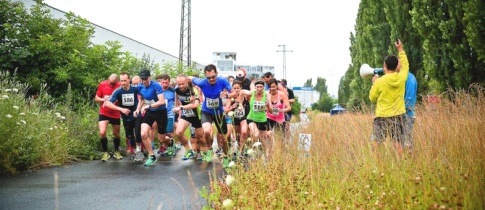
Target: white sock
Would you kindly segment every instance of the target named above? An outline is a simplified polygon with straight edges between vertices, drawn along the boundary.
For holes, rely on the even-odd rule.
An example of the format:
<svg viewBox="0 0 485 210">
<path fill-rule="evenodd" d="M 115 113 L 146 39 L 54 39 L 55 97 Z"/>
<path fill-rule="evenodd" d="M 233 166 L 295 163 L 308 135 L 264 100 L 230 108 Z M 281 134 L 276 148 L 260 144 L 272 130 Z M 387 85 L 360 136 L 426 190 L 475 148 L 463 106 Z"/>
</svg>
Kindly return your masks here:
<svg viewBox="0 0 485 210">
<path fill-rule="evenodd" d="M 141 150 L 141 146 L 137 145 L 136 148 L 136 152 L 140 152 Z"/>
</svg>

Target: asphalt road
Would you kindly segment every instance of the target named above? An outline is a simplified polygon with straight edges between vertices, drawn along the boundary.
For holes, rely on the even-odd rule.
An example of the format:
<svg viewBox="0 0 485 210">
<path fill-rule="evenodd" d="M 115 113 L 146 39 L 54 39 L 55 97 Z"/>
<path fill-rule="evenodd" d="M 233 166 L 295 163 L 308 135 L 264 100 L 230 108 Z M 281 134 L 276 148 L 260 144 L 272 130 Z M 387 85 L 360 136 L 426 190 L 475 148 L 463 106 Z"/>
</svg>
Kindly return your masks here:
<svg viewBox="0 0 485 210">
<path fill-rule="evenodd" d="M 207 163 L 192 160 L 186 161 L 181 160 L 184 148 L 170 161 L 158 161 L 152 166 L 146 167 L 141 163 L 135 163 L 127 157 L 119 161 L 111 159 L 107 162 L 102 162 L 98 160 L 79 163 L 67 166 L 62 166 L 45 169 L 29 173 L 24 173 L 9 177 L 0 177 L 0 210 L 21 209 L 67 209 L 71 210 L 80 209 L 101 209 L 105 210 L 116 209 L 202 209 L 207 203 L 199 194 L 203 186 L 209 187 L 209 176 L 223 177 L 224 172 L 220 163 L 215 156 L 212 163 Z M 291 123 L 291 129 L 295 131 L 309 123 L 308 117 L 303 114 L 301 123 Z"/>
<path fill-rule="evenodd" d="M 56 167 L 18 175 L 10 177 L 0 177 L 0 209 L 141 209 L 201 209 L 207 203 L 199 194 L 203 186 L 209 186 L 209 177 L 215 173 L 222 177 L 223 171 L 221 165 L 215 157 L 213 163 L 206 163 L 191 160 L 181 161 L 182 149 L 172 161 L 158 161 L 152 166 L 146 167 L 141 163 L 135 163 L 128 158 L 118 161 L 111 159 L 107 162 L 91 161 L 68 166 Z"/>
</svg>

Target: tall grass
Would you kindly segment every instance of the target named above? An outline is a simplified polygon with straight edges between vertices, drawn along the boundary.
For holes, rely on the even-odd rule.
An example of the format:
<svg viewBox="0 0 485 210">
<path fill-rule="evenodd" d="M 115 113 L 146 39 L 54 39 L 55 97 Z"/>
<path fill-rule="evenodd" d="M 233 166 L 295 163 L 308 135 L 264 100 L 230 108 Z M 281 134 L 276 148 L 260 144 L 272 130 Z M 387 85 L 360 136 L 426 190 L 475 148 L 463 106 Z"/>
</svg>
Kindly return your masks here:
<svg viewBox="0 0 485 210">
<path fill-rule="evenodd" d="M 13 76 L 4 72 L 0 72 L 0 136 L 0 174 L 14 174 L 21 171 L 40 168 L 55 165 L 66 164 L 79 158 L 88 159 L 93 157 L 97 147 L 97 134 L 96 113 L 92 108 L 87 105 L 80 105 L 77 112 L 72 111 L 69 100 L 64 103 L 58 104 L 54 103 L 53 97 L 48 96 L 45 85 L 35 99 L 31 96 L 27 96 L 28 85 L 19 83 L 15 81 Z M 67 92 L 68 96 L 72 93 L 68 90 Z"/>
<path fill-rule="evenodd" d="M 417 106 L 417 118 L 414 128 L 414 152 L 398 155 L 390 139 L 373 151 L 369 138 L 372 130 L 372 123 L 374 116 L 370 113 L 351 113 L 331 117 L 315 114 L 310 124 L 299 132 L 312 134 L 312 143 L 310 153 L 306 156 L 298 150 L 297 137 L 293 138 L 293 143 L 287 148 L 278 140 L 273 157 L 268 160 L 253 160 L 247 168 L 240 163 L 228 173 L 237 180 L 228 186 L 224 181 L 224 177 L 216 177 L 207 193 L 212 196 L 208 207 L 222 208 L 222 200 L 231 199 L 235 208 L 252 209 L 391 209 L 483 209 L 485 205 L 485 101 L 484 88 L 476 86 L 469 92 L 446 92 L 439 104 L 429 104 L 425 102 Z"/>
</svg>

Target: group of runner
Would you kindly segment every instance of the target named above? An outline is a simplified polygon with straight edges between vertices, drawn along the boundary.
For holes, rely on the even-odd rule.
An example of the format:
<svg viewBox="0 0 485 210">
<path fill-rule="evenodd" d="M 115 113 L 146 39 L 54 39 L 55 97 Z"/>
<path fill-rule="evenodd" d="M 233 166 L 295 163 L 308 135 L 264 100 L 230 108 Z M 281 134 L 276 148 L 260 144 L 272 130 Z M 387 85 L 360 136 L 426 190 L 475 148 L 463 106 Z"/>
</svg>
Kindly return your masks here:
<svg viewBox="0 0 485 210">
<path fill-rule="evenodd" d="M 99 122 L 100 137 L 103 153 L 102 161 L 107 161 L 111 156 L 118 160 L 123 158 L 119 150 L 120 146 L 120 117 L 123 121 L 128 153 L 133 153 L 134 162 L 142 162 L 147 154 L 146 167 L 157 161 L 154 151 L 154 134 L 158 133 L 157 139 L 161 145 L 157 152 L 162 157 L 175 155 L 177 149 L 174 142 L 174 137 L 186 150 L 181 160 L 196 159 L 211 163 L 215 153 L 212 148 L 214 135 L 213 127 L 217 130 L 217 142 L 221 152 L 222 163 L 224 167 L 228 167 L 230 161 L 229 154 L 229 144 L 235 145 L 234 154 L 238 157 L 245 157 L 246 140 L 250 139 L 262 143 L 268 154 L 271 153 L 273 131 L 279 127 L 284 134 L 289 135 L 289 122 L 291 118 L 291 108 L 290 103 L 294 102 L 294 96 L 291 89 L 286 89 L 286 80 L 277 81 L 270 72 L 265 73 L 263 77 L 252 81 L 248 78 L 245 70 L 241 68 L 236 71 L 236 78 L 226 78 L 219 76 L 216 67 L 211 64 L 204 68 L 205 79 L 181 74 L 176 76 L 175 81 L 176 87 L 170 87 L 170 76 L 166 74 L 157 76 L 155 81 L 151 79 L 150 70 L 142 70 L 139 75 L 131 78 L 128 73 L 121 73 L 118 82 L 118 75 L 112 74 L 107 80 L 100 83 L 94 100 L 100 103 Z M 112 125 L 113 131 L 114 153 L 111 155 L 108 151 L 106 132 L 108 124 Z M 184 132 L 190 127 L 191 131 L 190 143 Z"/>
</svg>

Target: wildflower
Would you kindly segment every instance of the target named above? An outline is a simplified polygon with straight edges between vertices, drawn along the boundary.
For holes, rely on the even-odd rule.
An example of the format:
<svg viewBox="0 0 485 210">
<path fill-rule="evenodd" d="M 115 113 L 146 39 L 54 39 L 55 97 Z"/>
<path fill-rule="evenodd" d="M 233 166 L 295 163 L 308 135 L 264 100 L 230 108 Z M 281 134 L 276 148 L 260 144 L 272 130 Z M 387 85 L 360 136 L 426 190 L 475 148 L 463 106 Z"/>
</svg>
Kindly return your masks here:
<svg viewBox="0 0 485 210">
<path fill-rule="evenodd" d="M 222 204 L 222 208 L 225 209 L 232 209 L 234 204 L 232 200 L 230 199 L 225 199 Z"/>
<path fill-rule="evenodd" d="M 440 190 L 441 191 L 445 191 L 447 189 L 445 187 L 441 187 Z"/>
<path fill-rule="evenodd" d="M 19 113 L 20 116 L 25 116 L 26 114 L 22 112 L 23 113 Z"/>
<path fill-rule="evenodd" d="M 12 115 L 8 114 L 5 116 L 8 118 L 12 118 Z"/>
<path fill-rule="evenodd" d="M 233 110 L 232 112 L 231 110 L 229 113 L 228 111 L 228 116 L 232 117 L 234 114 Z"/>
<path fill-rule="evenodd" d="M 18 89 L 17 88 L 13 88 L 12 91 L 12 92 L 17 93 L 18 91 Z"/>
<path fill-rule="evenodd" d="M 52 126 L 50 129 L 49 127 L 49 130 L 53 130 Z"/>
<path fill-rule="evenodd" d="M 59 117 L 63 120 L 67 119 L 64 117 L 66 116 L 64 116 Z"/>
<path fill-rule="evenodd" d="M 254 154 L 254 150 L 252 149 L 248 149 L 247 152 L 248 155 L 253 155 Z"/>
<path fill-rule="evenodd" d="M 3 94 L 2 99 L 8 99 L 10 97 L 8 95 L 4 95 Z"/>
<path fill-rule="evenodd" d="M 54 129 L 58 129 L 58 127 L 56 126 L 54 126 Z"/>
<path fill-rule="evenodd" d="M 60 117 L 62 115 L 58 112 L 57 112 L 54 114 L 58 117 Z"/>
<path fill-rule="evenodd" d="M 234 160 L 233 162 L 232 160 L 228 165 L 229 167 L 233 167 L 235 164 Z"/>
<path fill-rule="evenodd" d="M 11 89 L 5 89 L 5 92 L 11 92 Z"/>
<path fill-rule="evenodd" d="M 252 138 L 247 138 L 247 142 L 251 142 L 252 140 Z"/>
<path fill-rule="evenodd" d="M 18 125 L 21 125 L 21 123 L 19 122 L 15 123 Z"/>
<path fill-rule="evenodd" d="M 17 110 L 21 107 L 18 106 L 14 106 L 12 107 Z"/>
<path fill-rule="evenodd" d="M 225 181 L 226 185 L 230 186 L 235 180 L 235 178 L 233 176 L 229 175 L 227 175 Z"/>
<path fill-rule="evenodd" d="M 253 147 L 259 147 L 261 144 L 261 142 L 255 142 L 253 145 Z"/>
<path fill-rule="evenodd" d="M 40 114 L 35 112 L 31 114 L 36 115 L 38 116 Z"/>
<path fill-rule="evenodd" d="M 19 121 L 25 125 L 26 123 L 26 121 L 25 120 L 21 120 Z"/>
</svg>

